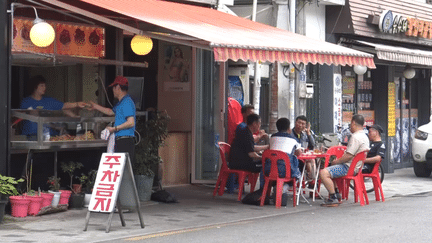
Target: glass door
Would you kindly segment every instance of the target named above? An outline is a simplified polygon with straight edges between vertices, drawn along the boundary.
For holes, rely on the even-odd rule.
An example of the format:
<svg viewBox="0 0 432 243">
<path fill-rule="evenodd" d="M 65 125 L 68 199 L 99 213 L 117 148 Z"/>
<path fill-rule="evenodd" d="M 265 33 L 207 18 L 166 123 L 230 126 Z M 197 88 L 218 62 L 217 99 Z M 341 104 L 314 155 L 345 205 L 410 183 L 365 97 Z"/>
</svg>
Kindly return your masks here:
<svg viewBox="0 0 432 243">
<path fill-rule="evenodd" d="M 217 145 L 219 138 L 217 130 L 220 121 L 219 116 L 219 99 L 224 97 L 218 97 L 219 91 L 219 81 L 218 79 L 219 67 L 214 61 L 213 52 L 196 49 L 196 64 L 195 101 L 194 100 L 195 110 L 195 122 L 193 140 L 194 148 L 194 161 L 192 164 L 192 183 L 206 183 L 215 182 L 217 179 L 219 160 L 219 151 Z"/>
</svg>

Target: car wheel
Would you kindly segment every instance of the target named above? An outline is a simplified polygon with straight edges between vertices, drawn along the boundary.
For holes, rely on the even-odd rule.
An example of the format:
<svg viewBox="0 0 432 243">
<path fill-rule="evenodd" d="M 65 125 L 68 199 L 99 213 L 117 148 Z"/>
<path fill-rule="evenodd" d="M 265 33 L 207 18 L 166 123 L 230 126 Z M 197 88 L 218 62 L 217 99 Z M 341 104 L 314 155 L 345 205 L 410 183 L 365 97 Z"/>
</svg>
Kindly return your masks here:
<svg viewBox="0 0 432 243">
<path fill-rule="evenodd" d="M 426 162 L 418 162 L 414 161 L 413 165 L 415 174 L 418 177 L 428 177 L 430 176 L 432 171 L 429 167 Z"/>
</svg>

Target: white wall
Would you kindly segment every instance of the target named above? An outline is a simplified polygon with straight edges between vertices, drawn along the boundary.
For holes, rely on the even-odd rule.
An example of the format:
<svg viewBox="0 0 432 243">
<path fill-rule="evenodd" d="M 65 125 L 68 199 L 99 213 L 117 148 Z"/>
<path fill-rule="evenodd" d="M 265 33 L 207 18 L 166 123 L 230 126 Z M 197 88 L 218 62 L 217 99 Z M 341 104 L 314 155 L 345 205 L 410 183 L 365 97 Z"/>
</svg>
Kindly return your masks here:
<svg viewBox="0 0 432 243">
<path fill-rule="evenodd" d="M 304 8 L 305 14 L 305 30 L 306 36 L 317 39 L 324 40 L 325 40 L 325 5 L 310 4 L 306 4 Z"/>
</svg>

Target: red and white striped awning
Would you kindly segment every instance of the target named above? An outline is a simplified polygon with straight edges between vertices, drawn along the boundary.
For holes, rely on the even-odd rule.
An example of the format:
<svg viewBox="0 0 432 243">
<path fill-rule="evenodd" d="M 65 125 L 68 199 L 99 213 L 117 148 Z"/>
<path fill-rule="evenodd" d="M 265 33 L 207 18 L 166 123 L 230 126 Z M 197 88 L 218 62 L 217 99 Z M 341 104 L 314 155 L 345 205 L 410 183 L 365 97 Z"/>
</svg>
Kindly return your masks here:
<svg viewBox="0 0 432 243">
<path fill-rule="evenodd" d="M 180 43 L 212 50 L 216 61 L 226 62 L 229 58 L 235 61 L 240 59 L 246 61 L 311 63 L 315 64 L 354 65 L 362 65 L 375 69 L 373 55 L 334 44 L 297 34 L 218 11 L 214 9 L 172 2 L 157 0 L 79 0 L 73 1 L 61 0 L 38 0 L 59 6 L 63 3 L 73 4 L 80 7 L 87 7 L 86 3 L 141 21 L 142 21 L 179 34 L 156 32 L 148 32 L 152 38 L 159 38 L 163 40 L 178 38 Z"/>
<path fill-rule="evenodd" d="M 285 51 L 262 50 L 234 48 L 214 47 L 215 60 L 220 61 L 224 61 L 231 59 L 235 61 L 240 60 L 262 61 L 263 60 L 271 62 L 285 62 L 304 63 L 336 65 L 363 65 L 372 68 L 376 67 L 372 58 L 344 55 L 337 55 L 314 53 L 305 52 Z"/>
</svg>

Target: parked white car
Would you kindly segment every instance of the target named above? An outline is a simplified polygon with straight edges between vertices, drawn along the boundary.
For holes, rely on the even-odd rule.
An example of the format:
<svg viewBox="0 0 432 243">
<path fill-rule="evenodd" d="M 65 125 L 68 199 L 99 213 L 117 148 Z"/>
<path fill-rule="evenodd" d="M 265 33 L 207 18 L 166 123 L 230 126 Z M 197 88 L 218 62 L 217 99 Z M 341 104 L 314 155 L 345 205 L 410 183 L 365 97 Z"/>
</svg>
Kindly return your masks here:
<svg viewBox="0 0 432 243">
<path fill-rule="evenodd" d="M 432 170 L 432 115 L 429 123 L 421 126 L 417 129 L 414 138 L 412 142 L 412 156 L 414 160 L 413 164 L 415 175 L 418 177 L 430 177 Z"/>
</svg>

